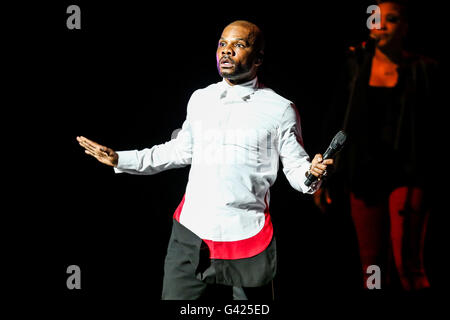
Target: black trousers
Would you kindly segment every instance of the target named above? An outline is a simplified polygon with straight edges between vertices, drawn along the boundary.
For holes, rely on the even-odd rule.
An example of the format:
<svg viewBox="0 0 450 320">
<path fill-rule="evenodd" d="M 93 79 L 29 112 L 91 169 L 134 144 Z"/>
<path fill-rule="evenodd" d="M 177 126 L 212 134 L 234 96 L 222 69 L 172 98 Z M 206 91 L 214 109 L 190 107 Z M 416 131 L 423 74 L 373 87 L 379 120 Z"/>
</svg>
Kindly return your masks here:
<svg viewBox="0 0 450 320">
<path fill-rule="evenodd" d="M 178 222 L 174 220 L 165 261 L 162 300 L 221 300 L 225 299 L 244 300 L 274 300 L 273 279 L 276 273 L 276 243 L 274 237 L 266 250 L 253 257 L 235 260 L 209 259 L 209 250 L 205 242 Z"/>
</svg>

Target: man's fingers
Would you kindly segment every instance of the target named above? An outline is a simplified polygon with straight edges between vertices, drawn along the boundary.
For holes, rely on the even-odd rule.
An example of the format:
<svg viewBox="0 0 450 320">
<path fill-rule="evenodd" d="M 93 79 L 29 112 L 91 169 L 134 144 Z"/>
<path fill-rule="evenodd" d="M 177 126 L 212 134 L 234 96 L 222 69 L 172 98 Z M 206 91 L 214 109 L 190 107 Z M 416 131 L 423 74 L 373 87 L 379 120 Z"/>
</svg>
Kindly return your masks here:
<svg viewBox="0 0 450 320">
<path fill-rule="evenodd" d="M 311 169 L 311 173 L 316 176 L 318 176 L 322 174 L 323 174 L 324 170 L 319 169 L 319 168 L 314 167 Z"/>
<path fill-rule="evenodd" d="M 89 155 L 90 155 L 97 159 L 100 162 L 109 164 L 108 163 L 110 162 L 108 158 L 104 155 L 99 153 L 94 153 L 86 149 L 85 152 L 86 153 Z"/>
<path fill-rule="evenodd" d="M 319 177 L 326 174 L 326 170 L 328 165 L 332 165 L 335 161 L 332 159 L 326 159 L 324 160 L 322 155 L 320 154 L 316 154 L 312 162 L 311 168 L 311 172 L 314 176 Z"/>
<path fill-rule="evenodd" d="M 96 154 L 100 156 L 111 156 L 115 153 L 114 152 L 113 150 L 97 143 L 82 136 L 78 137 L 77 136 L 77 140 L 81 146 L 87 150 L 90 150 L 91 152 Z"/>
<path fill-rule="evenodd" d="M 83 144 L 90 147 L 90 148 L 95 149 L 100 149 L 101 146 L 94 142 L 87 140 L 82 142 L 84 143 Z"/>
<path fill-rule="evenodd" d="M 83 136 L 78 136 L 77 139 L 80 143 L 82 141 L 88 143 L 96 144 L 95 142 Z"/>
<path fill-rule="evenodd" d="M 322 155 L 320 154 L 316 154 L 314 157 L 313 162 L 317 162 L 318 163 L 322 162 Z"/>
<path fill-rule="evenodd" d="M 84 149 L 85 153 L 95 158 L 100 162 L 107 165 L 112 166 L 116 165 L 118 157 L 112 149 L 108 148 L 81 136 L 77 136 L 76 139 L 79 143 Z"/>
<path fill-rule="evenodd" d="M 85 149 L 85 153 L 96 158 L 97 159 L 98 159 L 98 155 L 96 153 L 89 151 L 91 150 Z"/>
<path fill-rule="evenodd" d="M 327 165 L 319 163 L 315 165 L 315 167 L 321 169 L 321 170 L 325 170 L 327 167 Z"/>
<path fill-rule="evenodd" d="M 77 137 L 77 140 L 81 143 L 91 146 L 93 148 L 103 148 L 105 147 L 89 139 L 82 136 L 79 137 Z"/>
<path fill-rule="evenodd" d="M 318 176 L 324 175 L 326 172 L 327 166 L 329 165 L 321 163 L 320 163 L 316 163 L 312 165 L 310 170 L 313 175 Z"/>
<path fill-rule="evenodd" d="M 96 149 L 96 148 L 91 145 L 84 142 L 81 142 L 80 145 L 87 150 L 88 150 L 93 153 L 97 153 L 100 151 Z"/>
<path fill-rule="evenodd" d="M 91 155 L 95 156 L 96 157 L 101 157 L 108 156 L 108 154 L 106 152 L 102 151 L 98 148 L 92 147 L 93 146 L 88 144 L 82 143 L 79 144 L 84 147 L 86 151 L 89 151 Z"/>
<path fill-rule="evenodd" d="M 89 140 L 83 137 L 77 137 L 77 142 L 78 140 L 79 144 L 85 148 L 89 147 L 87 146 L 92 146 L 89 142 Z"/>
<path fill-rule="evenodd" d="M 93 144 L 83 140 L 82 139 L 79 143 L 80 145 L 86 149 L 98 154 L 109 156 L 109 154 L 107 151 L 108 148 L 105 147 L 95 143 L 96 144 Z"/>
</svg>

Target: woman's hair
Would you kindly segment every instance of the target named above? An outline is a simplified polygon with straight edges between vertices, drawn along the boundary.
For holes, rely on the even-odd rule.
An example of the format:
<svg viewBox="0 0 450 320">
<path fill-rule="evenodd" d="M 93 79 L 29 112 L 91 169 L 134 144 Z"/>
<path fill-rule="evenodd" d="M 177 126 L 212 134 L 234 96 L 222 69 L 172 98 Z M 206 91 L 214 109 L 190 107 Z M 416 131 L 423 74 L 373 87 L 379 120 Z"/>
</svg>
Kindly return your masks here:
<svg viewBox="0 0 450 320">
<path fill-rule="evenodd" d="M 402 18 L 406 21 L 408 21 L 409 15 L 409 1 L 407 0 L 376 0 L 377 4 L 387 3 L 391 3 L 395 4 L 399 7 Z"/>
</svg>

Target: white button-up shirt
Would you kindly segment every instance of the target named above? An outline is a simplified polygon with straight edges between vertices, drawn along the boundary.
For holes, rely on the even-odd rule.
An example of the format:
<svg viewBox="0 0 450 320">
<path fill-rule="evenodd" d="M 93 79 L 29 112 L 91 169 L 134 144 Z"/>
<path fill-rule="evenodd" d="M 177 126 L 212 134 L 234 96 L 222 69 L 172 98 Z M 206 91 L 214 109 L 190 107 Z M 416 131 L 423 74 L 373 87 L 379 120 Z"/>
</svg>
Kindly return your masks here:
<svg viewBox="0 0 450 320">
<path fill-rule="evenodd" d="M 308 188 L 304 183 L 310 164 L 309 157 L 303 147 L 299 115 L 293 103 L 277 94 L 273 90 L 259 85 L 256 78 L 251 81 L 240 85 L 231 86 L 224 80 L 194 92 L 188 102 L 186 119 L 176 137 L 164 144 L 156 145 L 149 149 L 118 152 L 119 158 L 115 171 L 136 174 L 155 174 L 164 170 L 191 165 L 185 196 L 179 222 L 201 238 L 216 241 L 236 241 L 253 237 L 263 228 L 265 221 L 265 211 L 270 201 L 269 189 L 276 180 L 280 158 L 283 166 L 283 171 L 292 187 L 304 193 L 313 193 L 318 187 L 317 183 Z"/>
</svg>

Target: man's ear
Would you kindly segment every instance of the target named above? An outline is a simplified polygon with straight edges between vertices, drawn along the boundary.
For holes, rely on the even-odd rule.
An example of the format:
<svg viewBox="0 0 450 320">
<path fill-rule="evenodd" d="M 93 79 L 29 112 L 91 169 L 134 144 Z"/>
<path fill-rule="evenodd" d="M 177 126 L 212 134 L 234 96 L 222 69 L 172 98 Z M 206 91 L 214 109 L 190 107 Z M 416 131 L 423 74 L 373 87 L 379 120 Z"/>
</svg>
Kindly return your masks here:
<svg viewBox="0 0 450 320">
<path fill-rule="evenodd" d="M 257 55 L 255 63 L 258 67 L 259 66 L 263 63 L 264 56 L 264 52 L 263 51 L 259 51 L 257 54 Z"/>
</svg>

